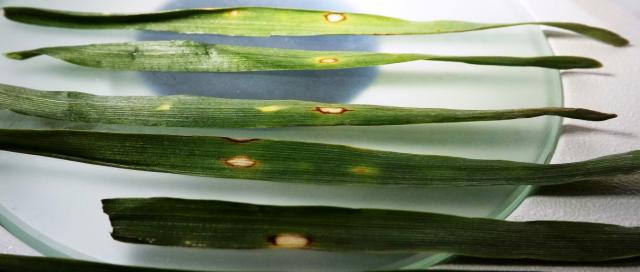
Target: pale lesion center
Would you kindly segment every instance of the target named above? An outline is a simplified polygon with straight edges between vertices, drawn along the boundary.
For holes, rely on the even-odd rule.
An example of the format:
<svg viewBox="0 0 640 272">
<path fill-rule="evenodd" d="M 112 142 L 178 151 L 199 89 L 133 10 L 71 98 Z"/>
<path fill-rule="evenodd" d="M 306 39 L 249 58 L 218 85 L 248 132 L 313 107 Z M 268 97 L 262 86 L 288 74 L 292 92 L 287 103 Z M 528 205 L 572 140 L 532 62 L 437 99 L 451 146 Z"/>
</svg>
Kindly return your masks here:
<svg viewBox="0 0 640 272">
<path fill-rule="evenodd" d="M 224 160 L 226 164 L 232 167 L 237 168 L 249 168 L 255 166 L 257 163 L 257 161 L 247 156 L 237 156 Z"/>
<path fill-rule="evenodd" d="M 334 23 L 342 22 L 342 21 L 346 20 L 346 15 L 342 13 L 336 13 L 332 12 L 324 15 L 324 17 L 327 22 Z"/>
<path fill-rule="evenodd" d="M 269 238 L 269 242 L 275 247 L 280 248 L 291 249 L 295 249 L 307 247 L 310 243 L 310 239 L 303 235 L 299 234 L 282 233 Z"/>
</svg>

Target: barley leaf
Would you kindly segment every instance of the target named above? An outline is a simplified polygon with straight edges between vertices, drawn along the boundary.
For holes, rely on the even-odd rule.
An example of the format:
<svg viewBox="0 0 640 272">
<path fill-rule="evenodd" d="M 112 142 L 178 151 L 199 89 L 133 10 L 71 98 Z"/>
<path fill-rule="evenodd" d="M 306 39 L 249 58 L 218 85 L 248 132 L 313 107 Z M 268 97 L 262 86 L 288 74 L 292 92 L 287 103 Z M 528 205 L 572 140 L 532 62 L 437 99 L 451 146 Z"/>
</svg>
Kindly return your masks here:
<svg viewBox="0 0 640 272">
<path fill-rule="evenodd" d="M 235 179 L 247 179 L 295 183 L 341 185 L 345 184 L 431 186 L 534 185 L 559 184 L 580 181 L 598 180 L 605 181 L 618 177 L 638 174 L 640 170 L 640 150 L 574 163 L 548 165 L 496 160 L 482 160 L 453 157 L 402 153 L 355 148 L 349 146 L 302 142 L 232 138 L 208 136 L 186 136 L 155 134 L 112 133 L 88 131 L 50 130 L 26 130 L 0 129 L 0 150 L 11 151 L 129 169 Z"/>
<path fill-rule="evenodd" d="M 137 14 L 116 14 L 92 13 L 52 10 L 24 7 L 4 7 L 4 14 L 8 19 L 29 24 L 57 27 L 88 29 L 127 29 L 176 32 L 185 33 L 200 33 L 245 36 L 301 36 L 324 35 L 401 35 L 463 32 L 524 25 L 542 25 L 572 31 L 614 46 L 623 46 L 628 44 L 627 40 L 619 35 L 606 29 L 570 22 L 530 22 L 499 24 L 444 20 L 425 22 L 417 22 L 382 16 L 367 14 L 260 7 L 217 8 L 177 10 Z"/>
<path fill-rule="evenodd" d="M 518 66 L 540 67 L 558 69 L 597 68 L 602 66 L 598 61 L 589 58 L 569 56 L 518 57 L 492 56 L 450 56 L 419 54 L 340 51 L 317 51 L 211 44 L 192 41 L 143 41 L 139 42 L 100 44 L 40 48 L 31 50 L 6 53 L 7 57 L 18 60 L 23 60 L 42 55 L 47 55 L 71 63 L 83 66 L 113 70 L 177 72 L 233 72 L 295 70 L 324 70 L 366 67 L 423 60 L 432 61 L 458 62 L 481 65 Z"/>
<path fill-rule="evenodd" d="M 122 198 L 103 200 L 103 210 L 108 214 L 113 228 L 112 238 L 125 242 L 170 246 L 229 249 L 300 249 L 330 251 L 401 252 L 427 252 L 500 259 L 531 259 L 576 262 L 592 262 L 640 256 L 640 228 L 591 223 L 554 221 L 511 222 L 492 219 L 462 217 L 430 213 L 373 209 L 355 209 L 317 206 L 296 207 L 258 205 L 206 200 L 192 200 L 161 198 Z"/>
<path fill-rule="evenodd" d="M 546 115 L 553 115 L 586 120 L 599 121 L 613 118 L 617 115 L 576 108 L 543 108 L 492 110 L 463 110 L 428 108 L 408 108 L 362 105 L 335 104 L 305 101 L 285 100 L 251 100 L 229 99 L 180 95 L 172 96 L 99 96 L 86 93 L 61 91 L 41 91 L 14 86 L 0 84 L 0 109 L 6 109 L 22 114 L 52 119 L 81 122 L 147 126 L 220 128 L 256 128 L 302 126 L 325 126 L 346 125 L 363 126 L 453 122 L 486 121 L 536 117 Z"/>
</svg>

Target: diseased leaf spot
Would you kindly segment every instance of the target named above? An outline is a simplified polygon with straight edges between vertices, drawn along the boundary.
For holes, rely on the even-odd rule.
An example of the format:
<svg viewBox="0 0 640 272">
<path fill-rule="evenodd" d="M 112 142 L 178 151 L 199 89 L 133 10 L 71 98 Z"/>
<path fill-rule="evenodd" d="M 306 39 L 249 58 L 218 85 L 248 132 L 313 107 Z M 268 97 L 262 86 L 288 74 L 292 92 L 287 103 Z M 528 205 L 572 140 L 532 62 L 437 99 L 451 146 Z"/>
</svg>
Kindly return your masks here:
<svg viewBox="0 0 640 272">
<path fill-rule="evenodd" d="M 342 13 L 328 13 L 324 15 L 326 21 L 330 22 L 331 23 L 337 23 L 346 20 L 346 15 Z"/>
<path fill-rule="evenodd" d="M 234 17 L 239 15 L 239 11 L 237 10 L 232 10 L 228 12 L 229 15 Z"/>
<path fill-rule="evenodd" d="M 164 103 L 157 107 L 155 110 L 160 111 L 166 111 L 170 110 L 173 106 L 172 104 L 167 102 L 168 103 Z"/>
<path fill-rule="evenodd" d="M 278 248 L 293 249 L 297 249 L 307 247 L 311 243 L 310 239 L 303 235 L 297 234 L 284 233 L 269 237 L 268 242 L 273 246 Z"/>
<path fill-rule="evenodd" d="M 226 137 L 222 137 L 223 139 L 236 143 L 247 143 L 259 140 L 260 139 L 252 138 L 236 138 Z"/>
<path fill-rule="evenodd" d="M 140 49 L 138 46 L 134 46 L 133 50 L 129 54 L 129 55 L 131 59 L 131 60 L 135 61 L 138 57 L 139 54 L 141 54 Z"/>
<path fill-rule="evenodd" d="M 198 243 L 188 240 L 186 240 L 183 242 L 185 246 L 190 247 L 207 247 L 207 244 L 203 243 Z"/>
<path fill-rule="evenodd" d="M 275 112 L 280 110 L 288 108 L 285 106 L 276 105 L 272 105 L 270 106 L 266 106 L 255 108 L 258 110 L 262 112 Z"/>
<path fill-rule="evenodd" d="M 349 111 L 353 111 L 343 107 L 316 107 L 314 110 L 323 114 L 342 114 Z"/>
<path fill-rule="evenodd" d="M 320 58 L 318 62 L 322 64 L 331 64 L 339 62 L 340 61 L 336 58 Z"/>
<path fill-rule="evenodd" d="M 362 166 L 358 166 L 350 169 L 350 171 L 356 174 L 363 175 L 374 175 L 378 173 L 378 170 L 370 167 Z"/>
<path fill-rule="evenodd" d="M 249 168 L 255 166 L 257 163 L 257 161 L 250 158 L 246 156 L 237 156 L 232 158 L 225 160 L 225 163 L 229 166 L 236 168 Z"/>
</svg>

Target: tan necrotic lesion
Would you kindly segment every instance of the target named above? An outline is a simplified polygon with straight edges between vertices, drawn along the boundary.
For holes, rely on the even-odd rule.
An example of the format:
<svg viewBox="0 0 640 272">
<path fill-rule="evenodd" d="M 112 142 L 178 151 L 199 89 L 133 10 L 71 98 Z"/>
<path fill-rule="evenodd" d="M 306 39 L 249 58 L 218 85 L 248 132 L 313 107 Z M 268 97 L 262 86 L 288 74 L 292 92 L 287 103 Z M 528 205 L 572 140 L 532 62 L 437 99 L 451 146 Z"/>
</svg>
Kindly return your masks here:
<svg viewBox="0 0 640 272">
<path fill-rule="evenodd" d="M 255 160 L 243 155 L 244 156 L 238 156 L 227 159 L 223 162 L 227 165 L 234 168 L 249 168 L 255 166 L 258 162 Z"/>
<path fill-rule="evenodd" d="M 374 175 L 378 174 L 378 170 L 377 169 L 365 166 L 357 166 L 350 169 L 350 172 L 360 175 Z"/>
<path fill-rule="evenodd" d="M 320 58 L 318 61 L 319 63 L 324 64 L 330 64 L 337 63 L 340 61 L 337 58 L 327 57 L 323 58 Z"/>
<path fill-rule="evenodd" d="M 284 233 L 269 237 L 269 242 L 271 246 L 276 248 L 293 249 L 297 249 L 307 247 L 311 242 L 309 238 L 303 235 L 299 234 Z"/>
<path fill-rule="evenodd" d="M 342 107 L 317 107 L 313 110 L 324 114 L 342 114 L 349 111 L 353 111 L 352 110 Z"/>
<path fill-rule="evenodd" d="M 331 12 L 324 15 L 325 20 L 330 23 L 337 23 L 346 20 L 346 15 L 343 13 L 337 13 Z"/>
</svg>

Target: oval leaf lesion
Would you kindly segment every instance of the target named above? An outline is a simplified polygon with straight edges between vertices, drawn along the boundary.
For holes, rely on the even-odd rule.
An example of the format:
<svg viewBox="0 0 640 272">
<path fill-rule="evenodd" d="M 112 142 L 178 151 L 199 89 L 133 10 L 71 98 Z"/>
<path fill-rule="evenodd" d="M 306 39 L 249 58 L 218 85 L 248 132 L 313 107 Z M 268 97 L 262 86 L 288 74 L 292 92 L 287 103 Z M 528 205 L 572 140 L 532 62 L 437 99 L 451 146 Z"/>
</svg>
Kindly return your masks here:
<svg viewBox="0 0 640 272">
<path fill-rule="evenodd" d="M 338 23 L 346 20 L 346 14 L 342 13 L 330 12 L 324 15 L 325 20 L 330 23 Z"/>
<path fill-rule="evenodd" d="M 336 58 L 332 57 L 324 57 L 326 58 L 321 58 L 317 61 L 321 64 L 332 64 L 337 63 L 340 61 Z"/>
<path fill-rule="evenodd" d="M 314 111 L 321 112 L 319 113 L 326 114 L 342 114 L 353 110 L 343 107 L 315 107 Z"/>
<path fill-rule="evenodd" d="M 168 111 L 172 109 L 173 108 L 173 104 L 169 102 L 166 102 L 159 105 L 159 106 L 154 109 L 157 111 Z"/>
<path fill-rule="evenodd" d="M 375 175 L 379 173 L 378 169 L 370 167 L 364 166 L 357 166 L 350 169 L 350 172 L 360 175 Z"/>
<path fill-rule="evenodd" d="M 290 233 L 281 233 L 283 234 L 274 235 L 269 237 L 268 240 L 272 247 L 278 248 L 289 249 L 298 249 L 308 247 L 311 243 L 311 239 L 310 239 L 304 235 L 300 234 Z"/>
<path fill-rule="evenodd" d="M 244 155 L 240 155 L 242 156 L 237 156 L 224 160 L 225 164 L 231 167 L 236 168 L 249 168 L 253 167 L 258 164 L 258 161 Z"/>
</svg>

